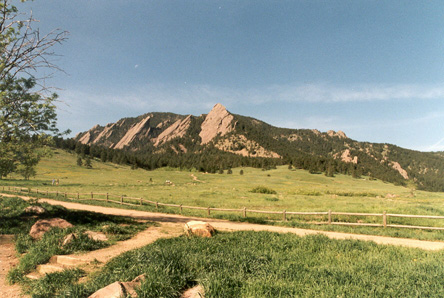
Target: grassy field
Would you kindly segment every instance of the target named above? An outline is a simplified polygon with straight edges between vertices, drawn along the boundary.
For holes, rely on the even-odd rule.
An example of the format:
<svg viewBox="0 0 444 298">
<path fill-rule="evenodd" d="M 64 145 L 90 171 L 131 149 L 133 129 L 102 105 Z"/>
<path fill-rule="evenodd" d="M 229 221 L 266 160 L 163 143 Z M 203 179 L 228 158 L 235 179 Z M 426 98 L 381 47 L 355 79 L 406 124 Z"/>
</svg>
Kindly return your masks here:
<svg viewBox="0 0 444 298">
<path fill-rule="evenodd" d="M 13 233 L 18 235 L 16 245 L 18 252 L 25 252 L 18 267 L 9 272 L 8 279 L 13 282 L 21 281 L 29 293 L 36 297 L 86 297 L 100 288 L 117 280 L 127 281 L 144 272 L 148 278 L 139 290 L 139 297 L 179 297 L 183 290 L 198 283 L 204 286 L 208 297 L 444 297 L 444 253 L 377 245 L 370 242 L 332 240 L 322 236 L 299 237 L 294 235 L 257 232 L 218 233 L 211 239 L 189 238 L 184 237 L 160 240 L 149 246 L 126 253 L 114 259 L 101 270 L 87 277 L 83 284 L 77 281 L 86 274 L 78 269 L 48 275 L 39 281 L 25 282 L 21 277 L 39 263 L 47 261 L 51 255 L 98 248 L 97 243 L 81 243 L 65 251 L 60 251 L 59 242 L 68 231 L 53 230 L 40 241 L 31 241 L 26 234 L 32 223 L 21 210 L 30 204 L 38 204 L 13 198 L 2 198 L 0 202 L 0 233 Z M 172 169 L 161 169 L 153 171 L 132 170 L 128 167 L 94 161 L 92 170 L 76 166 L 76 156 L 56 150 L 54 156 L 41 162 L 37 177 L 27 182 L 15 176 L 0 181 L 0 185 L 22 186 L 62 192 L 100 192 L 146 198 L 155 201 L 188 205 L 268 210 L 317 211 L 381 212 L 444 215 L 444 194 L 424 192 L 367 179 L 356 179 L 341 175 L 331 178 L 285 167 L 270 171 L 248 168 L 243 169 L 244 175 L 239 174 L 240 168 L 233 169 L 233 174 L 210 174 Z M 308 218 L 290 218 L 284 225 L 424 239 L 444 240 L 444 232 L 360 227 L 324 226 L 312 225 Z M 100 218 L 44 204 L 51 214 L 73 221 L 80 221 L 76 225 L 80 232 L 86 228 L 101 231 L 104 226 L 118 226 L 118 218 Z M 130 225 L 125 233 L 129 236 L 138 230 L 137 225 Z M 52 178 L 59 179 L 61 185 L 51 186 Z M 141 206 L 146 210 L 154 210 L 152 206 Z M 433 224 L 423 220 L 416 220 L 421 224 Z M 165 180 L 170 180 L 173 185 L 166 185 Z M 107 204 L 103 202 L 89 202 L 96 204 Z M 435 225 L 444 224 L 438 220 Z M 166 208 L 161 211 L 172 211 Z M 268 218 L 255 219 L 260 221 Z"/>
<path fill-rule="evenodd" d="M 203 285 L 206 298 L 224 297 L 442 297 L 444 293 L 444 269 L 442 252 L 425 252 L 420 250 L 386 246 L 379 246 L 373 243 L 348 240 L 331 240 L 324 236 L 308 236 L 302 238 L 294 235 L 263 232 L 237 232 L 235 233 L 221 233 L 210 239 L 180 237 L 172 239 L 163 239 L 143 248 L 126 253 L 114 259 L 106 265 L 102 271 L 94 275 L 84 284 L 66 284 L 60 292 L 60 297 L 86 297 L 95 291 L 115 281 L 129 281 L 141 274 L 146 274 L 147 280 L 143 282 L 141 288 L 138 292 L 139 297 L 179 297 L 182 291 L 197 284 Z"/>
<path fill-rule="evenodd" d="M 434 215 L 444 215 L 444 193 L 435 193 L 416 190 L 410 187 L 402 187 L 365 177 L 358 179 L 343 175 L 329 177 L 319 174 L 311 174 L 303 170 L 289 170 L 285 165 L 274 170 L 264 171 L 252 168 L 243 168 L 244 175 L 240 175 L 240 168 L 233 169 L 233 174 L 211 174 L 167 168 L 150 171 L 140 169 L 132 170 L 128 167 L 94 161 L 92 169 L 76 166 L 76 155 L 57 150 L 51 158 L 45 159 L 39 164 L 36 177 L 27 182 L 15 176 L 0 181 L 0 185 L 10 185 L 37 188 L 51 191 L 88 193 L 92 192 L 141 197 L 154 201 L 204 207 L 241 208 L 282 211 L 324 211 L 378 213 L 385 211 L 392 213 Z M 353 230 L 359 233 L 386 234 L 394 236 L 430 239 L 444 239 L 444 232 L 424 232 L 418 231 L 400 232 L 392 230 L 386 233 L 367 228 L 327 227 L 331 230 Z M 324 227 L 316 227 L 309 222 L 325 220 L 325 217 L 289 217 L 289 225 L 326 229 Z M 444 220 L 408 219 L 409 225 L 444 226 Z M 259 186 L 265 187 L 276 192 L 276 194 L 263 194 L 252 191 Z M 381 217 L 369 218 L 355 218 L 350 220 L 381 223 Z M 241 219 L 241 214 L 222 214 L 214 212 L 213 216 L 220 216 L 233 219 Z M 253 215 L 260 220 L 279 219 L 283 216 Z M 391 218 L 390 223 L 405 224 L 407 220 Z M 52 186 L 50 181 L 54 178 L 60 181 L 59 186 Z M 188 214 L 205 216 L 205 213 L 195 211 Z M 167 208 L 162 210 L 169 212 L 173 210 Z M 165 184 L 167 180 L 171 181 L 171 185 Z"/>
</svg>

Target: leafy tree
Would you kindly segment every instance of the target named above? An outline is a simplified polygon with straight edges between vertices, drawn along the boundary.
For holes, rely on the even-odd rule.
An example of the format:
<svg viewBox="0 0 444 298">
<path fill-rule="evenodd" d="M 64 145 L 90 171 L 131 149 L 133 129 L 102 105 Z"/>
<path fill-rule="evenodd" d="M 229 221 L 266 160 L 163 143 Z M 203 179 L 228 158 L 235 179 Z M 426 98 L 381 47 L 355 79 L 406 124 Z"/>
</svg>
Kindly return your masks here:
<svg viewBox="0 0 444 298">
<path fill-rule="evenodd" d="M 39 149 L 50 143 L 51 139 L 50 135 L 60 133 L 56 127 L 56 111 L 55 103 L 57 95 L 48 91 L 52 88 L 43 85 L 45 77 L 38 80 L 32 74 L 42 68 L 53 70 L 59 70 L 49 59 L 54 54 L 51 48 L 65 40 L 68 32 L 55 30 L 45 35 L 40 34 L 39 29 L 34 29 L 33 25 L 37 21 L 31 16 L 23 18 L 24 14 L 18 12 L 17 8 L 11 4 L 12 0 L 0 0 L 0 178 L 12 172 L 17 171 L 27 179 L 35 174 L 35 166 L 43 155 L 48 154 L 48 150 Z"/>
</svg>

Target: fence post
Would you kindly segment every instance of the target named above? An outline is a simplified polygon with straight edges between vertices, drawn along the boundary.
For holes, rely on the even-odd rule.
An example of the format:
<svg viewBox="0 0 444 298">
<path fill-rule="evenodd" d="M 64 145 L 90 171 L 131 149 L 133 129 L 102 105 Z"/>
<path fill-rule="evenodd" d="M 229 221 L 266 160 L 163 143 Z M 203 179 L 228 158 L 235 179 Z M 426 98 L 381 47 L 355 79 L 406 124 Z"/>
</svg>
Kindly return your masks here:
<svg viewBox="0 0 444 298">
<path fill-rule="evenodd" d="M 107 203 L 109 199 L 109 196 L 107 192 L 106 194 L 106 199 Z"/>
<path fill-rule="evenodd" d="M 37 189 L 36 188 L 36 193 L 39 194 L 39 190 Z"/>
<path fill-rule="evenodd" d="M 180 214 L 182 215 L 183 208 L 181 203 L 180 208 Z"/>
<path fill-rule="evenodd" d="M 331 214 L 332 216 L 332 213 L 330 209 L 328 212 L 328 224 L 331 225 L 332 219 Z"/>
<path fill-rule="evenodd" d="M 30 188 L 28 188 L 28 196 L 30 193 Z"/>
<path fill-rule="evenodd" d="M 140 198 L 140 204 L 142 207 L 143 203 L 142 198 Z"/>
<path fill-rule="evenodd" d="M 383 225 L 385 229 L 387 225 L 387 216 L 386 211 L 383 211 Z"/>
<path fill-rule="evenodd" d="M 77 198 L 79 201 L 79 193 L 77 193 Z"/>
<path fill-rule="evenodd" d="M 208 216 L 210 216 L 210 207 L 208 207 L 207 210 Z"/>
<path fill-rule="evenodd" d="M 91 192 L 91 199 L 95 198 L 93 196 L 93 192 Z"/>
<path fill-rule="evenodd" d="M 286 212 L 286 210 L 284 210 L 283 213 L 283 221 L 287 221 Z"/>
<path fill-rule="evenodd" d="M 67 193 L 65 191 L 64 196 L 64 198 L 67 199 Z"/>
<path fill-rule="evenodd" d="M 123 204 L 123 195 L 121 195 L 120 205 L 121 204 Z"/>
<path fill-rule="evenodd" d="M 246 207 L 244 207 L 243 210 L 243 217 L 246 217 L 247 212 L 246 211 Z"/>
<path fill-rule="evenodd" d="M 156 209 L 160 208 L 158 206 L 158 202 L 156 202 Z"/>
<path fill-rule="evenodd" d="M 46 196 L 48 196 L 48 192 L 49 194 L 48 189 L 46 192 Z"/>
</svg>

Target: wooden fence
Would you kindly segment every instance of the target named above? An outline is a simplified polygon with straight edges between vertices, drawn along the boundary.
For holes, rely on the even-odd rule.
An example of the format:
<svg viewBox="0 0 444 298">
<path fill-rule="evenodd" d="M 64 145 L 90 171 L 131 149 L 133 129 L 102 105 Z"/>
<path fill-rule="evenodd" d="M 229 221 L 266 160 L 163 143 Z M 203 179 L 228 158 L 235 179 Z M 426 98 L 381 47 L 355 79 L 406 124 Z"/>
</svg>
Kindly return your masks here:
<svg viewBox="0 0 444 298">
<path fill-rule="evenodd" d="M 432 230 L 444 230 L 444 227 L 433 227 L 409 225 L 405 225 L 389 224 L 389 218 L 409 218 L 432 219 L 439 219 L 444 220 L 444 216 L 418 215 L 396 214 L 386 213 L 386 210 L 381 213 L 364 213 L 336 212 L 329 210 L 325 212 L 310 212 L 276 211 L 250 210 L 245 207 L 241 209 L 219 208 L 207 207 L 189 206 L 180 204 L 171 204 L 148 200 L 142 198 L 130 197 L 123 195 L 115 195 L 107 193 L 73 193 L 35 189 L 9 186 L 2 186 L 3 191 L 32 194 L 32 193 L 44 195 L 55 194 L 56 198 L 60 196 L 66 199 L 75 200 L 91 200 L 102 201 L 132 206 L 140 206 L 144 204 L 152 205 L 159 209 L 159 206 L 178 208 L 181 215 L 184 209 L 204 210 L 209 217 L 213 211 L 231 212 L 241 214 L 244 218 L 250 213 L 276 215 L 281 215 L 283 221 L 287 221 L 287 217 L 292 215 L 313 216 L 327 216 L 327 222 L 311 222 L 314 224 L 341 225 L 354 226 L 389 227 L 400 228 L 423 229 Z M 336 215 L 341 216 L 372 217 L 381 217 L 380 223 L 347 222 L 343 221 L 334 221 L 332 217 Z"/>
</svg>

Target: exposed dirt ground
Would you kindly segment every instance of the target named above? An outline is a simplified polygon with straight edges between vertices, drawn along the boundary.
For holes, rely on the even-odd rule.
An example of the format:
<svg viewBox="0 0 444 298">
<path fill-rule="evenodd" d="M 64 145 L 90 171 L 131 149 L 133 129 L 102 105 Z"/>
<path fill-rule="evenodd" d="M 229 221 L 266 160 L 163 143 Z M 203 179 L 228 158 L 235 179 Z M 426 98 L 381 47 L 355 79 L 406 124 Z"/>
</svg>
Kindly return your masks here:
<svg viewBox="0 0 444 298">
<path fill-rule="evenodd" d="M 9 235 L 0 235 L 0 292 L 3 298 L 7 298 L 30 297 L 28 296 L 21 295 L 21 291 L 19 285 L 9 285 L 6 281 L 6 276 L 8 271 L 18 263 L 18 259 L 16 258 L 13 240 L 13 236 Z"/>
</svg>

